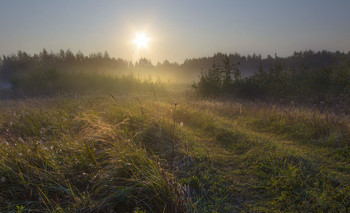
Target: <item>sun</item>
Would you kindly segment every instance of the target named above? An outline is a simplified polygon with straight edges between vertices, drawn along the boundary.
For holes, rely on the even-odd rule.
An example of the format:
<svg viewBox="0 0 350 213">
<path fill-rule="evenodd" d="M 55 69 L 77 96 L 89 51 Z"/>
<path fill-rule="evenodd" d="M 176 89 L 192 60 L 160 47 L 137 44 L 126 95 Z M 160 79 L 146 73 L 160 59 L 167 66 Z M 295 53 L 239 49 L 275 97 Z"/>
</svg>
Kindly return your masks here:
<svg viewBox="0 0 350 213">
<path fill-rule="evenodd" d="M 144 33 L 139 33 L 137 34 L 136 35 L 136 39 L 135 37 L 134 42 L 138 47 L 139 48 L 147 48 L 148 44 L 148 43 L 150 40 L 150 38 Z"/>
</svg>

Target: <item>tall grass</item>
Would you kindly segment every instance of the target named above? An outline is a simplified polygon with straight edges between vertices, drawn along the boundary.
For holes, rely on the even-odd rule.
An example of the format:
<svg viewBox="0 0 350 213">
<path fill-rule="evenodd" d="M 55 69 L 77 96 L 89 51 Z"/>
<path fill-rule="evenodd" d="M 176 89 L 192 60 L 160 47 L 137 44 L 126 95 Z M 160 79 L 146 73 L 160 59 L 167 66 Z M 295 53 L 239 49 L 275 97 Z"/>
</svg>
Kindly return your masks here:
<svg viewBox="0 0 350 213">
<path fill-rule="evenodd" d="M 328 211 L 347 212 L 349 208 L 349 149 L 348 142 L 349 124 L 347 118 L 300 108 L 274 107 L 262 104 L 258 106 L 247 102 L 239 103 L 180 99 L 175 112 L 174 97 L 134 96 L 121 96 L 116 93 L 74 97 L 51 97 L 9 101 L 1 103 L 0 124 L 0 212 L 28 211 L 83 212 L 234 212 L 242 211 L 261 212 L 288 211 Z"/>
<path fill-rule="evenodd" d="M 32 112 L 14 113 L 9 123 L 5 122 L 0 129 L 4 133 L 1 138 L 0 161 L 1 190 L 0 195 L 1 211 L 9 211 L 16 210 L 17 206 L 26 211 L 103 211 L 132 211 L 138 209 L 142 209 L 153 212 L 175 212 L 182 211 L 182 203 L 178 198 L 182 192 L 182 186 L 173 181 L 173 176 L 162 168 L 162 161 L 148 152 L 141 146 L 134 142 L 134 133 L 130 132 L 130 119 L 126 118 L 112 125 L 105 122 L 93 112 L 86 112 L 74 118 L 58 116 L 64 112 L 55 114 L 45 111 L 39 113 L 34 110 Z"/>
</svg>

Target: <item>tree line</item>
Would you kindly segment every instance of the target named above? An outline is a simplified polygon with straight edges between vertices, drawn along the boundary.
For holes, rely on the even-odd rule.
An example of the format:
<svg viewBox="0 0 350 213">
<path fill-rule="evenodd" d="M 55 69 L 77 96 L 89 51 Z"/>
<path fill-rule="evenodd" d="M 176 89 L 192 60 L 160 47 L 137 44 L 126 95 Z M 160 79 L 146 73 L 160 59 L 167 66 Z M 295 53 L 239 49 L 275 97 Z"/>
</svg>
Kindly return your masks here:
<svg viewBox="0 0 350 213">
<path fill-rule="evenodd" d="M 183 63 L 171 62 L 167 60 L 153 64 L 150 59 L 142 58 L 135 62 L 119 58 L 110 57 L 107 52 L 101 53 L 101 52 L 84 55 L 80 50 L 75 54 L 69 50 L 60 50 L 58 53 L 48 52 L 45 48 L 39 53 L 31 55 L 23 51 L 19 51 L 15 54 L 4 56 L 0 59 L 0 78 L 10 78 L 14 76 L 33 71 L 53 69 L 57 71 L 70 72 L 85 72 L 118 73 L 133 70 L 141 71 L 167 72 L 177 74 L 183 76 L 183 80 L 189 79 L 194 80 L 201 72 L 210 69 L 215 58 L 217 66 L 223 66 L 224 60 L 227 56 L 231 63 L 235 64 L 240 63 L 239 65 L 242 76 L 250 76 L 259 71 L 260 67 L 266 70 L 270 68 L 276 61 L 288 69 L 304 67 L 315 68 L 345 65 L 350 59 L 350 52 L 346 53 L 337 51 L 336 52 L 324 51 L 315 52 L 310 50 L 306 51 L 294 52 L 293 55 L 286 57 L 273 57 L 269 55 L 264 58 L 259 54 L 255 54 L 244 56 L 237 53 L 227 55 L 222 53 L 217 53 L 210 57 L 205 57 L 186 59 Z"/>
<path fill-rule="evenodd" d="M 78 80 L 85 79 L 80 88 L 84 88 L 90 85 L 95 85 L 94 89 L 98 89 L 101 82 L 108 82 L 104 78 L 97 82 L 97 74 L 103 73 L 107 74 L 116 73 L 126 74 L 131 73 L 151 73 L 181 79 L 180 81 L 197 82 L 192 85 L 196 94 L 206 98 L 220 97 L 225 98 L 240 98 L 253 100 L 274 101 L 289 103 L 305 103 L 350 112 L 350 53 L 323 51 L 315 52 L 310 50 L 306 51 L 295 52 L 289 57 L 270 56 L 264 57 L 256 54 L 244 56 L 237 53 L 233 54 L 216 53 L 211 57 L 206 57 L 187 59 L 182 63 L 171 62 L 167 60 L 153 64 L 150 59 L 142 58 L 134 63 L 124 59 L 110 57 L 107 52 L 85 55 L 80 51 L 75 54 L 69 50 L 62 50 L 57 53 L 49 52 L 43 49 L 40 53 L 32 55 L 22 51 L 0 58 L 0 78 L 10 80 L 15 88 L 23 88 L 23 92 L 31 88 L 37 89 L 41 85 L 40 90 L 46 91 L 45 87 L 50 87 L 53 92 L 58 87 L 62 92 L 66 88 L 75 88 Z M 112 86 L 115 81 L 111 81 Z"/>
<path fill-rule="evenodd" d="M 347 54 L 337 52 L 333 53 L 327 52 L 316 53 L 309 52 L 296 53 L 292 56 L 287 58 L 281 58 L 276 56 L 261 61 L 256 72 L 252 75 L 243 77 L 240 71 L 240 63 L 232 61 L 228 55 L 224 55 L 222 59 L 215 59 L 211 68 L 201 74 L 198 82 L 192 85 L 196 93 L 200 96 L 207 98 L 235 98 L 283 103 L 304 104 L 312 105 L 324 109 L 331 109 L 340 112 L 350 113 L 350 60 L 349 53 Z M 221 65 L 217 65 L 217 60 L 221 61 Z M 268 61 L 268 66 L 265 65 Z"/>
</svg>

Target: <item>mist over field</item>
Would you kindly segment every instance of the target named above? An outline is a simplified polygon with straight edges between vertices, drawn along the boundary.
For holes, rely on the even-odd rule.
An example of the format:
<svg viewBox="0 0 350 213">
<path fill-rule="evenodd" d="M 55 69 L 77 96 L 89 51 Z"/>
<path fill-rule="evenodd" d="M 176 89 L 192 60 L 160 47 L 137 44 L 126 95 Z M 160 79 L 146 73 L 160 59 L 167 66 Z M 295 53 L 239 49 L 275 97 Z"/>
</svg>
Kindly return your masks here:
<svg viewBox="0 0 350 213">
<path fill-rule="evenodd" d="M 300 1 L 293 2 L 261 1 L 220 1 L 206 2 L 196 0 L 189 2 L 129 1 L 33 1 L 1 1 L 0 6 L 0 148 L 0 212 L 275 212 L 350 212 L 350 48 L 349 37 L 350 3 L 346 1 Z"/>
</svg>

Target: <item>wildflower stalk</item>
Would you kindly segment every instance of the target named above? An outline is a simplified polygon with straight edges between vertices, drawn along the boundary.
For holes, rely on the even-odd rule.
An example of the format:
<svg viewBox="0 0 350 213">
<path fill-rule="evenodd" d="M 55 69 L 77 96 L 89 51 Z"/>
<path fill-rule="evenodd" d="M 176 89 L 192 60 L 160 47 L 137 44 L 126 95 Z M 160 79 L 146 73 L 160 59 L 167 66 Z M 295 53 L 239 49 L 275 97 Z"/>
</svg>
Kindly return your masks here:
<svg viewBox="0 0 350 213">
<path fill-rule="evenodd" d="M 171 161 L 171 170 L 173 170 L 173 166 L 175 154 L 175 137 L 176 123 L 175 119 L 176 113 L 176 107 L 178 103 L 174 103 L 173 121 L 172 141 L 170 142 L 172 142 L 172 146 Z"/>
</svg>

